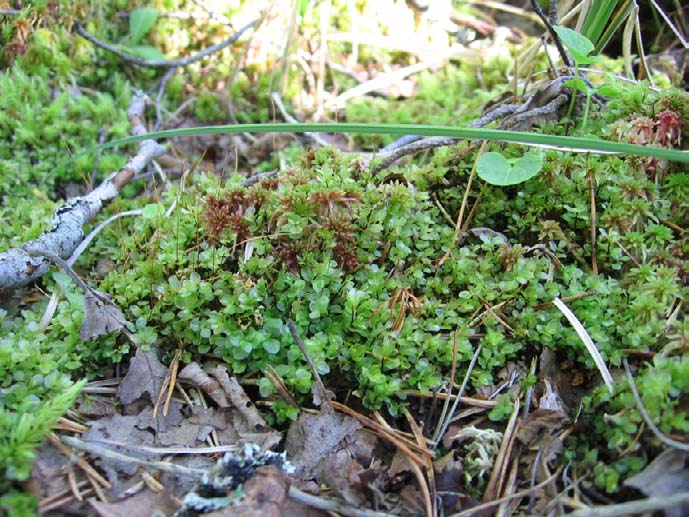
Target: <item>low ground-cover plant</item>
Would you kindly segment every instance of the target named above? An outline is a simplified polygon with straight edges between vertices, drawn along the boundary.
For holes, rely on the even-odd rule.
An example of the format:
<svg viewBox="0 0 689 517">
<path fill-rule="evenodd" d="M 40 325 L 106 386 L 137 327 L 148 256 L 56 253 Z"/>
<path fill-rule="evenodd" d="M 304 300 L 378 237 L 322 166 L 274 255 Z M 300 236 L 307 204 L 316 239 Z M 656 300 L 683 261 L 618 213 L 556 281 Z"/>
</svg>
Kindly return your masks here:
<svg viewBox="0 0 689 517">
<path fill-rule="evenodd" d="M 394 413 L 406 403 L 403 390 L 437 388 L 448 375 L 456 334 L 460 380 L 478 343 L 483 347 L 468 390 L 493 389 L 505 364 L 526 362 L 548 348 L 580 369 L 594 367 L 577 335 L 550 302 L 554 297 L 585 297 L 569 303 L 611 367 L 619 367 L 625 348 L 660 354 L 650 366 L 640 362 L 637 380 L 644 400 L 665 433 L 686 433 L 688 420 L 680 405 L 686 396 L 686 322 L 668 320 L 686 295 L 686 240 L 683 235 L 689 196 L 686 168 L 658 160 L 544 152 L 541 173 L 516 186 L 498 187 L 476 182 L 469 195 L 472 231 L 456 243 L 453 216 L 458 213 L 475 154 L 460 146 L 436 151 L 427 163 L 399 167 L 376 177 L 354 157 L 327 150 L 306 153 L 278 176 L 246 189 L 236 175 L 225 185 L 212 175 L 195 177 L 187 188 L 169 187 L 159 204 L 135 221 L 106 230 L 80 265 L 82 273 L 93 270 L 94 256 L 115 260 L 115 268 L 101 281 L 95 274 L 90 281 L 114 296 L 127 315 L 139 345 L 160 348 L 168 359 L 180 349 L 183 361 L 212 358 L 226 362 L 234 373 L 259 376 L 270 363 L 295 395 L 306 395 L 314 379 L 284 326 L 288 318 L 294 320 L 319 371 L 333 389 L 354 390 L 369 408 L 385 406 Z M 98 128 L 107 127 L 109 139 L 124 135 L 128 129 L 124 114 L 130 85 L 110 69 L 90 65 L 81 78 L 105 93 L 76 95 L 56 88 L 68 75 L 64 40 L 50 62 L 58 64 L 56 79 L 37 64 L 50 49 L 39 41 L 0 78 L 0 181 L 11 178 L 0 192 L 11 224 L 0 230 L 3 246 L 9 247 L 35 236 L 55 204 L 46 194 L 35 194 L 42 204 L 25 202 L 35 188 L 47 193 L 92 174 L 93 156 L 78 157 L 76 167 L 53 171 L 69 149 L 79 150 L 98 141 Z M 49 290 L 57 282 L 65 295 L 49 328 L 38 327 L 44 301 L 0 312 L 0 433 L 8 438 L 0 443 L 0 492 L 28 474 L 35 444 L 72 400 L 77 389 L 71 379 L 102 377 L 132 352 L 129 342 L 112 335 L 87 344 L 77 338 L 82 316 L 82 298 L 67 276 L 55 272 L 42 285 Z M 623 382 L 614 396 L 600 388 L 584 401 L 578 423 L 588 432 L 579 434 L 566 455 L 582 469 L 594 468 L 596 483 L 612 493 L 620 480 L 641 467 L 646 459 L 634 446 L 641 419 Z M 658 94 L 641 84 L 621 91 L 590 123 L 594 131 L 615 120 L 607 136 L 616 141 L 644 137 L 633 142 L 679 148 L 686 144 L 687 94 L 674 91 Z M 456 100 L 429 74 L 420 79 L 420 101 L 401 114 L 383 102 L 366 100 L 347 108 L 350 120 L 382 120 L 458 124 L 478 116 L 480 96 L 473 99 L 471 109 L 456 113 L 475 84 L 465 69 L 447 68 Z M 196 106 L 198 118 L 220 121 L 225 104 L 210 94 Z M 265 122 L 269 110 L 263 105 L 237 113 L 241 122 Z M 116 169 L 123 158 L 109 150 L 102 155 L 98 174 Z M 252 84 L 252 75 L 241 75 L 232 87 L 236 97 Z M 496 421 L 510 414 L 507 396 L 490 417 Z M 273 407 L 279 421 L 295 415 L 278 401 Z M 523 149 L 496 146 L 509 160 L 523 155 Z M 262 396 L 272 397 L 273 385 L 264 377 L 258 381 Z M 268 91 L 269 75 L 262 74 L 253 93 Z M 198 87 L 212 88 L 192 70 L 187 75 Z M 112 211 L 149 200 L 115 201 Z M 170 218 L 160 215 L 175 199 L 178 203 Z M 592 235 L 591 190 L 598 230 Z M 256 104 L 248 91 L 238 103 Z M 169 85 L 181 95 L 183 80 Z M 487 309 L 501 304 L 498 318 Z"/>
</svg>

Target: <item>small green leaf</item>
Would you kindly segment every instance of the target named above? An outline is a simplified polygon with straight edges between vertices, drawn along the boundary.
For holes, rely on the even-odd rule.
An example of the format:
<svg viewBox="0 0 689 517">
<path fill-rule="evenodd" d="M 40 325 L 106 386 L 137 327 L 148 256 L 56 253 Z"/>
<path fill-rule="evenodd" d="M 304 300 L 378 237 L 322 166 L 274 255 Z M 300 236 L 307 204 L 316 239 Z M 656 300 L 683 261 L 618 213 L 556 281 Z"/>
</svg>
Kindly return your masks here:
<svg viewBox="0 0 689 517">
<path fill-rule="evenodd" d="M 586 85 L 585 81 L 580 78 L 575 78 L 567 81 L 563 84 L 575 90 L 579 91 L 583 93 L 587 93 L 589 91 L 589 87 Z"/>
<path fill-rule="evenodd" d="M 588 55 L 595 49 L 594 45 L 588 38 L 573 30 L 562 26 L 554 26 L 553 28 L 562 42 L 572 55 L 578 65 L 594 63 L 601 59 L 596 56 L 592 56 Z"/>
<path fill-rule="evenodd" d="M 148 7 L 134 9 L 131 13 L 129 20 L 129 31 L 130 41 L 132 45 L 136 45 L 153 27 L 158 17 L 158 11 L 156 8 Z"/>
<path fill-rule="evenodd" d="M 274 339 L 268 339 L 263 342 L 263 347 L 266 352 L 270 354 L 276 354 L 280 349 L 280 342 Z"/>
<path fill-rule="evenodd" d="M 150 46 L 144 46 L 138 45 L 136 46 L 131 46 L 123 47 L 122 50 L 135 56 L 146 60 L 153 61 L 166 60 L 167 58 L 161 51 L 154 47 Z"/>
<path fill-rule="evenodd" d="M 597 90 L 599 94 L 609 98 L 614 98 L 620 96 L 620 89 L 611 84 L 604 84 L 599 86 Z"/>
<path fill-rule="evenodd" d="M 73 280 L 68 274 L 61 271 L 55 271 L 53 274 L 53 279 L 59 286 L 63 291 L 63 292 L 69 290 L 70 286 L 73 285 Z"/>
<path fill-rule="evenodd" d="M 142 214 L 143 218 L 148 219 L 156 218 L 159 212 L 160 208 L 158 204 L 147 204 L 142 210 Z"/>
<path fill-rule="evenodd" d="M 504 186 L 518 184 L 528 180 L 540 172 L 543 163 L 542 158 L 538 153 L 528 153 L 516 160 L 513 165 L 501 154 L 497 152 L 488 152 L 481 156 L 477 165 L 477 172 L 479 177 L 490 184 Z"/>
</svg>

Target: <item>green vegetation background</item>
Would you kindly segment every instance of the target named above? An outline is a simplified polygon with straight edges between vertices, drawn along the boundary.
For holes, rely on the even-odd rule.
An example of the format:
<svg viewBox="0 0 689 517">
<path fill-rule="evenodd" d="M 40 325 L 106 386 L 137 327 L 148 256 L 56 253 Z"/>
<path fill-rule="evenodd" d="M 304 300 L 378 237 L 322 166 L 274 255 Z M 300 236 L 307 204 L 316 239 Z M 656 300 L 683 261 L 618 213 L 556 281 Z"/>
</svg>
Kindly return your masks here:
<svg viewBox="0 0 689 517">
<path fill-rule="evenodd" d="M 367 407 L 385 407 L 394 414 L 406 401 L 405 390 L 432 390 L 447 377 L 457 335 L 460 380 L 478 343 L 483 346 L 469 391 L 497 384 L 500 370 L 511 361 L 526 365 L 546 347 L 581 370 L 593 369 L 593 362 L 574 331 L 550 300 L 591 293 L 570 305 L 612 369 L 619 368 L 625 349 L 656 352 L 654 360 L 641 364 L 636 380 L 650 414 L 666 434 L 689 432 L 685 398 L 689 392 L 688 323 L 681 313 L 689 243 L 675 227 L 686 227 L 689 192 L 686 170 L 670 163 L 662 176 L 649 177 L 647 159 L 546 153 L 544 171 L 524 184 L 505 189 L 478 183 L 468 200 L 477 207 L 471 226 L 494 229 L 453 246 L 454 226 L 444 213 L 457 214 L 476 153 L 465 143 L 436 151 L 426 162 L 395 167 L 377 176 L 356 157 L 329 149 L 302 152 L 296 143 L 260 167 L 269 171 L 282 159 L 288 168 L 278 177 L 244 189 L 237 174 L 223 185 L 215 174 L 197 172 L 184 188 L 170 186 L 159 200 L 141 196 L 146 181 L 134 182 L 103 216 L 159 201 L 160 212 L 178 200 L 172 218 L 150 211 L 135 219 L 123 219 L 107 228 L 76 265 L 93 286 L 110 293 L 124 310 L 139 345 L 159 347 L 168 361 L 178 349 L 184 361 L 211 357 L 226 362 L 235 373 L 258 376 L 262 396 L 271 396 L 272 384 L 260 374 L 270 363 L 294 393 L 308 394 L 313 378 L 284 326 L 293 318 L 322 376 L 336 388 L 353 388 Z M 133 87 L 153 86 L 162 73 L 130 67 L 67 31 L 70 20 L 80 15 L 90 31 L 107 41 L 122 41 L 128 25 L 114 13 L 134 7 L 123 0 L 112 5 L 76 2 L 55 16 L 51 2 L 38 2 L 29 13 L 0 20 L 0 67 L 0 251 L 16 246 L 44 232 L 52 213 L 68 193 L 119 168 L 125 160 L 124 150 L 83 156 L 63 167 L 65 158 L 100 141 L 128 136 L 126 111 Z M 41 297 L 0 311 L 0 494 L 0 507 L 29 508 L 36 503 L 13 490 L 29 475 L 36 447 L 58 418 L 71 406 L 84 380 L 110 375 L 114 364 L 127 361 L 132 347 L 121 337 L 107 336 L 86 344 L 77 337 L 82 318 L 82 295 L 67 276 L 56 271 L 41 282 L 46 293 L 59 284 L 64 294 L 49 328 L 41 330 L 38 324 L 48 299 Z M 635 440 L 643 422 L 624 380 L 618 380 L 614 397 L 598 387 L 583 399 L 577 430 L 567 445 L 564 458 L 579 469 L 592 469 L 596 485 L 613 494 L 622 479 L 638 471 L 659 444 Z M 479 85 L 473 64 L 456 62 L 418 77 L 418 93 L 408 100 L 363 99 L 346 106 L 347 121 L 405 122 L 464 125 L 480 114 L 482 104 L 505 89 L 510 60 L 497 58 L 484 66 L 483 83 Z M 197 122 L 228 122 L 224 107 L 228 93 L 237 99 L 239 122 L 263 122 L 271 119 L 269 62 L 242 68 L 230 93 L 213 90 L 239 56 L 238 50 L 221 54 L 210 73 L 191 67 L 168 83 L 164 103 L 172 111 L 183 101 L 186 82 L 200 92 L 193 111 Z M 688 94 L 670 90 L 658 95 L 642 84 L 620 88 L 620 96 L 589 121 L 588 132 L 615 138 L 639 115 L 651 120 L 662 110 L 673 108 L 688 120 Z M 168 35 L 188 29 L 185 21 L 161 18 L 147 41 L 169 56 Z M 597 250 L 598 275 L 591 273 L 589 182 L 595 182 L 598 219 Z M 476 314 L 500 302 L 510 330 L 490 315 L 470 328 Z M 283 422 L 296 415 L 286 404 L 274 405 L 274 422 Z M 94 270 L 99 257 L 114 260 L 115 268 L 102 278 Z M 388 141 L 382 138 L 361 136 L 356 143 L 371 149 Z M 490 414 L 496 421 L 509 415 L 508 397 Z M 161 10 L 185 10 L 181 0 L 160 1 Z M 295 78 L 287 79 L 286 98 L 301 87 Z M 519 156 L 520 148 L 502 148 L 507 156 Z M 451 256 L 440 268 L 436 264 L 449 248 Z"/>
</svg>

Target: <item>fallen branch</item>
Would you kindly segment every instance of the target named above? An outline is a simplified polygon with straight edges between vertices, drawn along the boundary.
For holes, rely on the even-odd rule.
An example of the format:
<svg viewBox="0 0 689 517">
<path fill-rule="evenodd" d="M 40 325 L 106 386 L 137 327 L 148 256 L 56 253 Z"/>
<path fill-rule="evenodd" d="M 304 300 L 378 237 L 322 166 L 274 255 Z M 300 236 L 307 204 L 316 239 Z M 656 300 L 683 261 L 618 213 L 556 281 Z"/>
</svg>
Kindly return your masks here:
<svg viewBox="0 0 689 517">
<path fill-rule="evenodd" d="M 140 142 L 138 153 L 129 160 L 121 170 L 112 174 L 90 193 L 67 201 L 56 211 L 52 219 L 50 228 L 37 238 L 25 244 L 28 249 L 41 249 L 64 259 L 69 258 L 84 238 L 83 226 L 95 217 L 104 206 L 118 195 L 120 191 L 135 175 L 146 167 L 153 160 L 165 153 L 165 148 L 154 140 L 148 139 Z M 47 273 L 50 268 L 51 261 L 46 257 L 32 257 L 22 246 L 0 253 L 0 289 L 10 289 L 26 285 Z M 147 130 L 142 121 L 145 108 L 151 100 L 140 91 L 133 97 L 128 112 L 133 136 L 145 135 Z"/>
<path fill-rule="evenodd" d="M 408 155 L 424 150 L 453 145 L 459 142 L 459 139 L 451 137 L 432 137 L 426 139 L 415 141 L 402 146 L 383 156 L 381 162 L 374 167 L 373 173 L 378 173 L 401 158 Z M 415 135 L 405 135 L 405 137 Z"/>
<path fill-rule="evenodd" d="M 84 28 L 79 20 L 75 20 L 72 30 L 95 45 L 106 50 L 135 65 L 149 67 L 170 68 L 174 68 L 191 64 L 215 53 L 227 47 L 235 42 L 247 31 L 259 22 L 254 20 L 237 31 L 230 37 L 215 45 L 209 47 L 191 56 L 175 60 L 149 60 L 140 58 L 121 50 L 115 46 L 101 40 L 92 35 Z"/>
</svg>

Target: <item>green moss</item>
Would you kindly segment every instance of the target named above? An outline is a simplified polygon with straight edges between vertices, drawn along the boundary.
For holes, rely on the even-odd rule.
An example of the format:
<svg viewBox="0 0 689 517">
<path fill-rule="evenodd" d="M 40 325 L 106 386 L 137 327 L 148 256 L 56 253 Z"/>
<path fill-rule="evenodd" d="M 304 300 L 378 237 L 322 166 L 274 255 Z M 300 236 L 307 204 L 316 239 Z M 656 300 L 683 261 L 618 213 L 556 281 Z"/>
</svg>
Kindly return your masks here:
<svg viewBox="0 0 689 517">
<path fill-rule="evenodd" d="M 404 390 L 430 391 L 448 378 L 456 334 L 459 382 L 478 343 L 482 348 L 468 391 L 494 384 L 505 364 L 530 360 L 546 347 L 583 369 L 593 369 L 593 362 L 571 327 L 550 300 L 586 295 L 569 303 L 611 367 L 619 367 L 625 348 L 658 353 L 652 364 L 639 364 L 637 381 L 645 403 L 665 433 L 686 433 L 689 426 L 683 404 L 688 393 L 687 324 L 680 316 L 670 326 L 667 319 L 686 297 L 687 243 L 679 227 L 687 226 L 689 187 L 684 169 L 673 164 L 654 177 L 647 161 L 616 156 L 587 156 L 546 152 L 542 174 L 520 185 L 504 188 L 474 183 L 468 202 L 475 209 L 470 227 L 493 230 L 467 234 L 455 244 L 453 219 L 458 212 L 475 155 L 464 143 L 438 150 L 424 160 L 374 176 L 354 158 L 325 149 L 298 156 L 297 146 L 282 153 L 288 167 L 278 178 L 244 189 L 238 176 L 223 185 L 213 176 L 195 176 L 184 192 L 172 185 L 161 198 L 164 208 L 178 200 L 172 217 L 145 216 L 120 221 L 103 232 L 77 265 L 82 272 L 92 271 L 96 257 L 115 259 L 117 267 L 106 278 L 89 281 L 112 294 L 130 320 L 136 340 L 144 347 L 158 346 L 170 357 L 179 349 L 185 362 L 210 356 L 223 361 L 236 374 L 258 375 L 261 395 L 271 396 L 272 384 L 260 375 L 270 364 L 295 396 L 306 400 L 314 378 L 284 325 L 292 318 L 327 385 L 355 393 L 370 408 L 386 407 L 394 414 L 406 403 Z M 135 69 L 68 32 L 46 14 L 37 24 L 22 55 L 5 44 L 0 86 L 0 207 L 2 250 L 39 235 L 68 187 L 83 186 L 94 171 L 95 157 L 85 156 L 66 164 L 64 159 L 97 142 L 102 129 L 109 140 L 129 134 L 126 112 L 132 84 L 152 88 L 161 72 Z M 77 389 L 71 377 L 96 377 L 131 354 L 129 342 L 112 335 L 87 344 L 77 339 L 82 316 L 82 296 L 66 276 L 56 272 L 42 280 L 45 290 L 59 284 L 64 294 L 49 328 L 37 326 L 47 302 L 21 305 L 17 313 L 0 312 L 0 387 L 0 491 L 27 475 L 35 445 L 72 400 Z M 504 90 L 510 63 L 502 58 L 483 64 L 480 83 L 476 63 L 462 62 L 419 74 L 413 99 L 362 98 L 348 104 L 344 111 L 349 122 L 407 122 L 463 126 L 478 115 L 486 101 Z M 592 432 L 577 433 L 563 455 L 578 468 L 590 470 L 598 486 L 613 493 L 625 478 L 642 468 L 645 459 L 634 441 L 642 420 L 623 381 L 613 397 L 601 387 L 584 400 L 578 423 Z M 656 94 L 642 84 L 624 89 L 589 126 L 597 129 L 618 120 L 607 136 L 620 139 L 645 117 L 655 125 L 661 112 L 671 110 L 686 121 L 689 115 L 686 93 L 671 90 Z M 218 67 L 200 74 L 200 64 L 188 67 L 168 83 L 163 105 L 173 110 L 182 102 L 187 82 L 200 93 L 193 112 L 203 122 L 225 122 L 227 103 L 217 87 L 233 70 L 228 49 Z M 230 89 L 238 122 L 263 122 L 273 118 L 269 95 L 275 84 L 270 62 L 243 67 Z M 118 42 L 128 31 L 110 8 L 94 6 L 87 28 L 105 40 Z M 195 50 L 174 43 L 169 34 L 183 26 L 180 20 L 164 19 L 150 33 L 151 42 L 172 58 Z M 142 182 L 135 183 L 109 207 L 109 213 L 142 206 Z M 97 181 L 123 164 L 126 153 L 106 151 L 95 170 Z M 192 26 L 186 34 L 200 47 L 223 31 Z M 290 72 L 284 89 L 286 103 L 303 90 L 300 74 Z M 272 408 L 275 423 L 295 418 L 296 411 L 278 399 Z M 319 28 L 319 10 L 310 10 L 301 21 L 304 37 Z M 17 43 L 17 18 L 0 26 L 2 42 Z M 496 420 L 507 418 L 512 407 L 506 395 L 490 416 Z M 355 83 L 327 74 L 325 87 L 342 91 Z M 387 137 L 357 137 L 357 142 L 371 149 L 389 142 Z M 336 1 L 337 25 L 344 32 L 351 13 Z M 595 186 L 596 246 L 592 246 L 590 191 Z M 361 47 L 361 63 L 374 62 L 376 49 Z M 0 508 L 27 503 L 9 495 L 0 499 Z M 514 145 L 499 148 L 509 158 L 524 152 Z M 168 0 L 160 5 L 171 10 L 184 9 L 184 2 Z M 382 51 L 404 66 L 411 58 Z M 332 48 L 349 53 L 352 44 L 334 42 Z M 485 309 L 500 304 L 500 321 Z M 686 146 L 688 125 L 681 135 Z"/>
</svg>

